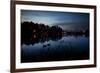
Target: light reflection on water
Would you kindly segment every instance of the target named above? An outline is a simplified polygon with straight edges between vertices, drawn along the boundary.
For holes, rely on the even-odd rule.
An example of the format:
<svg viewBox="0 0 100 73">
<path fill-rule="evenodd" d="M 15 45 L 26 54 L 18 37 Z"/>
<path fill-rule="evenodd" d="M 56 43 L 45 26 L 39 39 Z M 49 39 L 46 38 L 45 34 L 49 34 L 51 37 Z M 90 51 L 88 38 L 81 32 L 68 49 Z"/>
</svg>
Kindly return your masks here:
<svg viewBox="0 0 100 73">
<path fill-rule="evenodd" d="M 63 36 L 61 39 L 57 40 L 52 40 L 46 41 L 42 43 L 41 42 L 33 44 L 28 45 L 24 44 L 21 46 L 21 62 L 37 62 L 50 61 L 54 61 L 69 60 L 78 60 L 89 59 L 89 37 L 79 36 L 78 37 L 72 36 Z"/>
</svg>

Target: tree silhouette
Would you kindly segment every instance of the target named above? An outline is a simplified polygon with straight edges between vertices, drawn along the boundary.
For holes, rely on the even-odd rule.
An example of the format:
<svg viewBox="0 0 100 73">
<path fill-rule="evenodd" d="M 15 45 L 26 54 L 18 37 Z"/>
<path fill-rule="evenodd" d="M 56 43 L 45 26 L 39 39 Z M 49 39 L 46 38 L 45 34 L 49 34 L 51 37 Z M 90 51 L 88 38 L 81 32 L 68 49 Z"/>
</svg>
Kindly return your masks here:
<svg viewBox="0 0 100 73">
<path fill-rule="evenodd" d="M 51 27 L 47 25 L 40 23 L 40 24 L 32 22 L 24 22 L 22 23 L 21 24 L 21 41 L 22 45 L 23 43 L 27 43 L 26 44 L 39 42 L 39 38 L 43 38 L 43 37 L 47 38 L 48 37 L 55 38 L 56 36 L 56 38 L 60 36 L 62 36 L 62 28 L 61 28 L 57 26 L 53 26 Z"/>
</svg>

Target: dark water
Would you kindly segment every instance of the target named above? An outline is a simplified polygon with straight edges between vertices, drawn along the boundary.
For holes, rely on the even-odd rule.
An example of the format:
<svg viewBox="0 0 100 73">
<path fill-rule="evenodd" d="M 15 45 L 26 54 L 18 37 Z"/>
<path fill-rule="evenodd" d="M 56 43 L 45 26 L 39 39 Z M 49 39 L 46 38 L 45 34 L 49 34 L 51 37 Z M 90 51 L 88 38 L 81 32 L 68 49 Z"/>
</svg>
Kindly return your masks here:
<svg viewBox="0 0 100 73">
<path fill-rule="evenodd" d="M 46 40 L 41 39 L 45 42 L 40 42 L 32 44 L 27 44 L 29 45 L 23 44 L 21 46 L 21 61 L 22 63 L 27 62 L 38 62 L 53 61 L 63 61 L 67 60 L 65 61 L 70 60 L 82 60 L 89 59 L 89 37 L 81 36 L 63 36 L 63 37 L 56 39 L 58 38 L 52 38 L 54 39 L 49 38 L 49 40 L 44 39 Z"/>
</svg>

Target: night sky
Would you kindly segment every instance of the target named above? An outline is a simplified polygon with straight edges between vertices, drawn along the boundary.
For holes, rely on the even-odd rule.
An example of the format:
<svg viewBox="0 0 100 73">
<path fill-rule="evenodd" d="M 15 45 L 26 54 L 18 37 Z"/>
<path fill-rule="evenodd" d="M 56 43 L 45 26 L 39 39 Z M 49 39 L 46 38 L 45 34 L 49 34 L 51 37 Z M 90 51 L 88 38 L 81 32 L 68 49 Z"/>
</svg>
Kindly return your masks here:
<svg viewBox="0 0 100 73">
<path fill-rule="evenodd" d="M 46 25 L 53 26 L 53 25 L 57 25 L 63 29 L 66 30 L 85 30 L 89 28 L 89 13 L 83 13 L 69 12 L 63 12 L 49 11 L 43 11 L 29 10 L 21 10 L 21 22 L 28 21 L 30 22 L 31 21 L 35 23 L 42 23 Z"/>
</svg>

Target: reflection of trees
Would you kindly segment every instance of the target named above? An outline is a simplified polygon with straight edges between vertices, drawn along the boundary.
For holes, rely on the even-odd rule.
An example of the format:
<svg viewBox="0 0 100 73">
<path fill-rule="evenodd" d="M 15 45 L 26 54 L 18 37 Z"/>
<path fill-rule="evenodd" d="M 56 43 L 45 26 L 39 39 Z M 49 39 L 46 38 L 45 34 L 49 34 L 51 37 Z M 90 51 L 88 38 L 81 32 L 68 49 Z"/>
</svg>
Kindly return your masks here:
<svg viewBox="0 0 100 73">
<path fill-rule="evenodd" d="M 42 43 L 43 42 L 51 40 L 56 40 L 60 38 L 61 38 L 62 34 L 62 29 L 60 27 L 56 26 L 49 27 L 48 25 L 41 24 L 30 22 L 25 22 L 21 23 L 21 43 L 30 44 L 32 44 L 40 42 Z"/>
<path fill-rule="evenodd" d="M 46 41 L 52 40 L 57 41 L 55 40 L 61 39 L 62 35 L 66 35 L 67 37 L 67 35 L 74 36 L 78 36 L 85 35 L 87 38 L 89 35 L 89 29 L 82 31 L 67 31 L 61 30 L 63 29 L 58 26 L 51 26 L 51 27 L 47 25 L 43 24 L 40 24 L 32 22 L 24 22 L 22 23 L 21 24 L 21 43 L 24 44 L 22 43 L 27 44 L 32 44 L 41 42 L 42 43 Z"/>
</svg>

